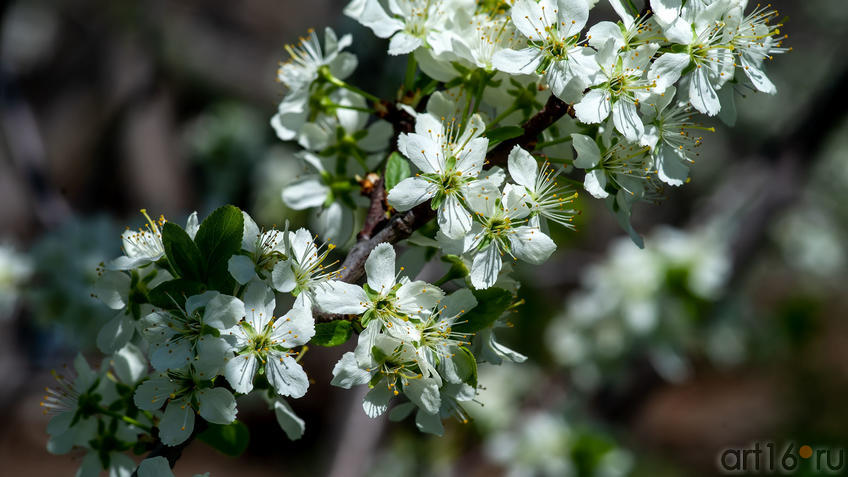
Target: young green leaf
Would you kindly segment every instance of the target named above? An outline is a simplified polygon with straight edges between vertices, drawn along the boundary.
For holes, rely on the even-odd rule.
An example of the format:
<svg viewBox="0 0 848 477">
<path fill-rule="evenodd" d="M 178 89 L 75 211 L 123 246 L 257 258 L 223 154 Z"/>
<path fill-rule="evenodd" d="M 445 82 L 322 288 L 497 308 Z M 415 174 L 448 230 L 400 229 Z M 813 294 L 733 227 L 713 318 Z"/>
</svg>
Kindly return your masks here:
<svg viewBox="0 0 848 477">
<path fill-rule="evenodd" d="M 199 249 L 206 258 L 210 270 L 223 263 L 225 267 L 230 257 L 240 249 L 243 235 L 243 216 L 239 209 L 230 205 L 219 208 L 212 212 L 201 224 L 195 237 L 195 241 Z"/>
<path fill-rule="evenodd" d="M 393 152 L 387 161 L 385 175 L 385 187 L 388 192 L 396 185 L 403 180 L 409 177 L 411 173 L 409 162 L 397 152 Z"/>
<path fill-rule="evenodd" d="M 250 438 L 250 433 L 248 427 L 242 422 L 236 420 L 227 425 L 223 425 L 211 423 L 208 425 L 207 429 L 197 435 L 198 439 L 214 448 L 225 455 L 232 457 L 238 457 L 247 449 Z"/>
<path fill-rule="evenodd" d="M 188 297 L 206 292 L 206 287 L 203 283 L 181 278 L 179 278 L 161 283 L 148 293 L 147 300 L 155 307 L 166 309 L 176 309 L 185 307 L 185 302 Z"/>
<path fill-rule="evenodd" d="M 315 328 L 315 334 L 311 341 L 311 343 L 321 346 L 329 347 L 338 346 L 346 342 L 350 337 L 353 331 L 351 322 L 346 320 L 337 320 L 332 322 L 322 323 L 316 323 Z"/>
<path fill-rule="evenodd" d="M 200 281 L 204 280 L 206 271 L 206 262 L 197 246 L 183 229 L 174 223 L 168 222 L 163 225 L 162 230 L 162 239 L 165 251 L 169 261 L 179 277 L 191 280 Z"/>
<path fill-rule="evenodd" d="M 226 293 L 231 293 L 236 283 L 227 270 L 227 264 L 229 260 L 241 247 L 243 232 L 243 215 L 239 209 L 230 205 L 218 208 L 214 211 L 203 221 L 198 230 L 195 241 L 199 249 L 206 258 L 207 269 L 207 278 L 210 288 Z"/>
<path fill-rule="evenodd" d="M 473 290 L 473 293 L 478 302 L 477 306 L 470 310 L 458 319 L 465 322 L 458 323 L 453 327 L 454 331 L 466 333 L 474 333 L 490 326 L 503 314 L 512 303 L 513 299 L 512 293 L 506 290 L 495 287 L 481 290 Z"/>
<path fill-rule="evenodd" d="M 505 126 L 488 131 L 485 135 L 489 140 L 489 147 L 490 149 L 501 142 L 521 136 L 525 132 L 523 128 L 516 126 Z"/>
<path fill-rule="evenodd" d="M 478 379 L 476 357 L 465 347 L 460 347 L 458 352 L 455 358 L 460 376 L 464 379 L 467 384 L 475 388 L 477 387 L 477 381 Z"/>
</svg>

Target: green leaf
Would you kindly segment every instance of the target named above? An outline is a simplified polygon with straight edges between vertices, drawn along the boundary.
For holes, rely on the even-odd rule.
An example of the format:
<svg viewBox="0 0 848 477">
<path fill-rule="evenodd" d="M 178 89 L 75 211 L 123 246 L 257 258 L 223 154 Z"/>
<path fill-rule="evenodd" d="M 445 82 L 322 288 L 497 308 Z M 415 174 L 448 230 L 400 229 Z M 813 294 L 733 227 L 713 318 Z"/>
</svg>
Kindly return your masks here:
<svg viewBox="0 0 848 477">
<path fill-rule="evenodd" d="M 490 326 L 509 308 L 513 301 L 513 296 L 510 291 L 499 288 L 490 288 L 482 290 L 473 290 L 473 293 L 479 304 L 460 317 L 458 321 L 465 321 L 457 324 L 453 327 L 454 331 L 466 333 L 474 333 Z"/>
<path fill-rule="evenodd" d="M 471 351 L 464 347 L 460 347 L 456 357 L 455 357 L 460 375 L 465 381 L 469 385 L 476 388 L 478 383 L 478 375 L 476 359 Z"/>
<path fill-rule="evenodd" d="M 250 438 L 250 433 L 248 427 L 242 422 L 236 420 L 230 424 L 224 425 L 209 423 L 207 429 L 197 435 L 198 439 L 214 448 L 225 455 L 233 457 L 238 457 L 247 449 Z"/>
<path fill-rule="evenodd" d="M 341 345 L 347 341 L 352 334 L 352 325 L 350 321 L 344 320 L 337 320 L 332 322 L 322 323 L 316 323 L 315 328 L 315 334 L 311 341 L 311 343 L 321 346 L 330 347 Z"/>
<path fill-rule="evenodd" d="M 202 283 L 181 278 L 176 279 L 161 283 L 148 293 L 148 300 L 153 306 L 165 309 L 171 309 L 184 308 L 186 299 L 191 296 L 200 294 L 206 291 L 206 286 Z"/>
<path fill-rule="evenodd" d="M 523 128 L 516 126 L 506 126 L 494 129 L 485 133 L 485 135 L 489 140 L 489 148 L 491 148 L 495 145 L 501 142 L 521 136 L 525 132 Z"/>
<path fill-rule="evenodd" d="M 206 262 L 201 251 L 184 230 L 179 226 L 170 222 L 166 222 L 162 228 L 162 238 L 165 251 L 169 261 L 173 267 L 175 272 L 182 278 L 198 281 L 203 281 L 205 277 L 206 267 Z"/>
<path fill-rule="evenodd" d="M 243 215 L 239 209 L 230 205 L 218 208 L 214 211 L 203 221 L 198 230 L 195 241 L 202 255 L 206 257 L 207 271 L 207 277 L 210 288 L 226 293 L 231 293 L 236 283 L 227 270 L 227 264 L 229 260 L 241 247 L 243 232 Z"/>
<path fill-rule="evenodd" d="M 397 152 L 393 152 L 387 161 L 385 173 L 385 188 L 387 192 L 394 188 L 399 182 L 411 176 L 411 172 L 409 162 Z"/>
<path fill-rule="evenodd" d="M 376 346 L 373 346 L 371 351 L 374 358 L 377 362 L 382 364 L 383 363 L 389 358 L 389 355 L 385 354 L 383 351 Z"/>
</svg>

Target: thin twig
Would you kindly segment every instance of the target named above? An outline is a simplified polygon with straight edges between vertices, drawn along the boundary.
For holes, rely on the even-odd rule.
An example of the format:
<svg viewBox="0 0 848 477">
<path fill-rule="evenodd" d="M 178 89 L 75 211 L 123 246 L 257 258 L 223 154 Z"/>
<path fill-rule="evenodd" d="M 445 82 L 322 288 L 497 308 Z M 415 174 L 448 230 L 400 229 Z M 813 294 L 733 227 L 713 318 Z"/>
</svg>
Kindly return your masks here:
<svg viewBox="0 0 848 477">
<path fill-rule="evenodd" d="M 174 446 L 169 446 L 162 443 L 157 436 L 153 449 L 149 452 L 145 459 L 157 457 L 165 457 L 168 461 L 171 468 L 175 466 L 177 461 L 181 456 L 183 451 L 195 438 L 198 434 L 202 432 L 208 427 L 208 423 L 202 419 L 197 419 L 193 430 L 189 437 L 183 442 Z M 131 477 L 138 477 L 138 468 L 133 472 Z"/>
<path fill-rule="evenodd" d="M 367 186 L 363 186 L 363 192 L 370 196 L 370 206 L 362 229 L 357 236 L 358 240 L 367 240 L 373 235 L 378 227 L 387 219 L 386 214 L 386 200 L 387 194 L 384 186 L 385 182 L 383 177 L 378 177 L 374 178 L 375 174 L 369 174 L 363 182 L 367 182 Z"/>
<path fill-rule="evenodd" d="M 534 149 L 540 134 L 567 114 L 574 119 L 575 115 L 573 106 L 563 101 L 552 94 L 542 109 L 535 115 L 527 120 L 522 126 L 524 133 L 517 137 L 499 144 L 489 152 L 487 165 L 488 167 L 505 165 L 510 151 L 517 145 L 527 149 Z"/>
</svg>

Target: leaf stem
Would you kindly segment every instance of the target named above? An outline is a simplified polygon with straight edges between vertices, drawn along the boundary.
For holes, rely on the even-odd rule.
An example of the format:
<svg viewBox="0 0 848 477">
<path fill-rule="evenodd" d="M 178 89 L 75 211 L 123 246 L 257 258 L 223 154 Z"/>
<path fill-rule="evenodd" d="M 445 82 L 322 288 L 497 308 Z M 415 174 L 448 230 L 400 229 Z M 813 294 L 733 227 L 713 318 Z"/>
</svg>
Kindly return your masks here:
<svg viewBox="0 0 848 477">
<path fill-rule="evenodd" d="M 566 136 L 559 138 L 544 142 L 538 143 L 536 146 L 536 150 L 537 150 L 554 145 L 564 143 L 572 140 L 571 136 Z"/>
<path fill-rule="evenodd" d="M 487 126 L 487 131 L 491 130 L 495 126 L 511 114 L 519 109 L 517 103 L 513 103 L 510 107 L 506 109 L 490 122 L 488 128 Z"/>
<path fill-rule="evenodd" d="M 407 91 L 412 91 L 414 85 L 415 75 L 417 68 L 417 62 L 415 58 L 413 53 L 410 53 L 407 58 L 407 64 L 404 82 L 404 89 Z"/>
<path fill-rule="evenodd" d="M 380 98 L 346 82 L 334 76 L 329 70 L 329 68 L 322 68 L 318 70 L 320 76 L 330 83 L 338 87 L 343 88 L 358 94 L 364 97 L 370 101 L 376 103 L 381 101 Z"/>
<path fill-rule="evenodd" d="M 153 433 L 153 428 L 135 419 L 125 415 L 110 410 L 101 406 L 97 409 L 99 413 L 122 420 L 126 423 L 142 429 L 148 433 Z"/>
</svg>

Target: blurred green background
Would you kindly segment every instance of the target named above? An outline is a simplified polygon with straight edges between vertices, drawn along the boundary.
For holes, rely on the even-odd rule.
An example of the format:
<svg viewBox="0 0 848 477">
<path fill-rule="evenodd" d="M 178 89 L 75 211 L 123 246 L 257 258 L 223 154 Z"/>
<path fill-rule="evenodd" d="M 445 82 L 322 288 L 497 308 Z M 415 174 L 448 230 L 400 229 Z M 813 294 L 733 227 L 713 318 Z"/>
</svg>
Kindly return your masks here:
<svg viewBox="0 0 848 477">
<path fill-rule="evenodd" d="M 737 124 L 732 128 L 715 121 L 686 187 L 670 190 L 665 202 L 636 208 L 634 224 L 648 239 L 644 252 L 633 246 L 599 202 L 581 194 L 578 230 L 557 235 L 558 251 L 544 267 L 516 267 L 525 303 L 498 336 L 529 358 L 524 364 L 481 368 L 481 406 L 471 406 L 471 423 L 451 423 L 444 438 L 419 435 L 412 424 L 369 419 L 360 411 L 361 394 L 328 387 L 332 365 L 348 347 L 310 351 L 304 361 L 313 383 L 306 398 L 291 403 L 308 423 L 303 439 L 290 443 L 261 402 L 240 404 L 240 418 L 253 429 L 249 451 L 239 459 L 225 458 L 201 443 L 192 444 L 176 468 L 177 476 L 210 470 L 214 477 L 284 475 L 645 476 L 716 475 L 721 451 L 763 442 L 841 449 L 848 447 L 848 293 L 848 121 L 844 85 L 848 83 L 848 8 L 843 0 L 774 0 L 794 51 L 774 59 L 767 71 L 780 91 L 775 98 L 739 88 Z M 193 209 L 203 215 L 228 202 L 250 211 L 260 224 L 306 223 L 307 217 L 283 206 L 280 188 L 302 171 L 291 146 L 278 141 L 268 123 L 284 90 L 274 81 L 278 62 L 285 59 L 283 47 L 311 27 L 331 26 L 352 35 L 361 64 L 351 80 L 389 98 L 403 72 L 404 60 L 384 56 L 386 43 L 341 14 L 342 0 L 203 0 L 22 0 L 0 2 L 0 345 L 0 458 L 4 475 L 71 475 L 82 455 L 50 456 L 44 449 L 46 419 L 38 405 L 51 368 L 68 363 L 79 348 L 98 362 L 93 341 L 110 312 L 89 296 L 98 263 L 120 254 L 120 231 L 141 224 L 140 207 L 180 223 Z M 612 18 L 611 9 L 601 0 L 589 22 Z M 794 474 L 816 475 L 808 460 Z"/>
</svg>

